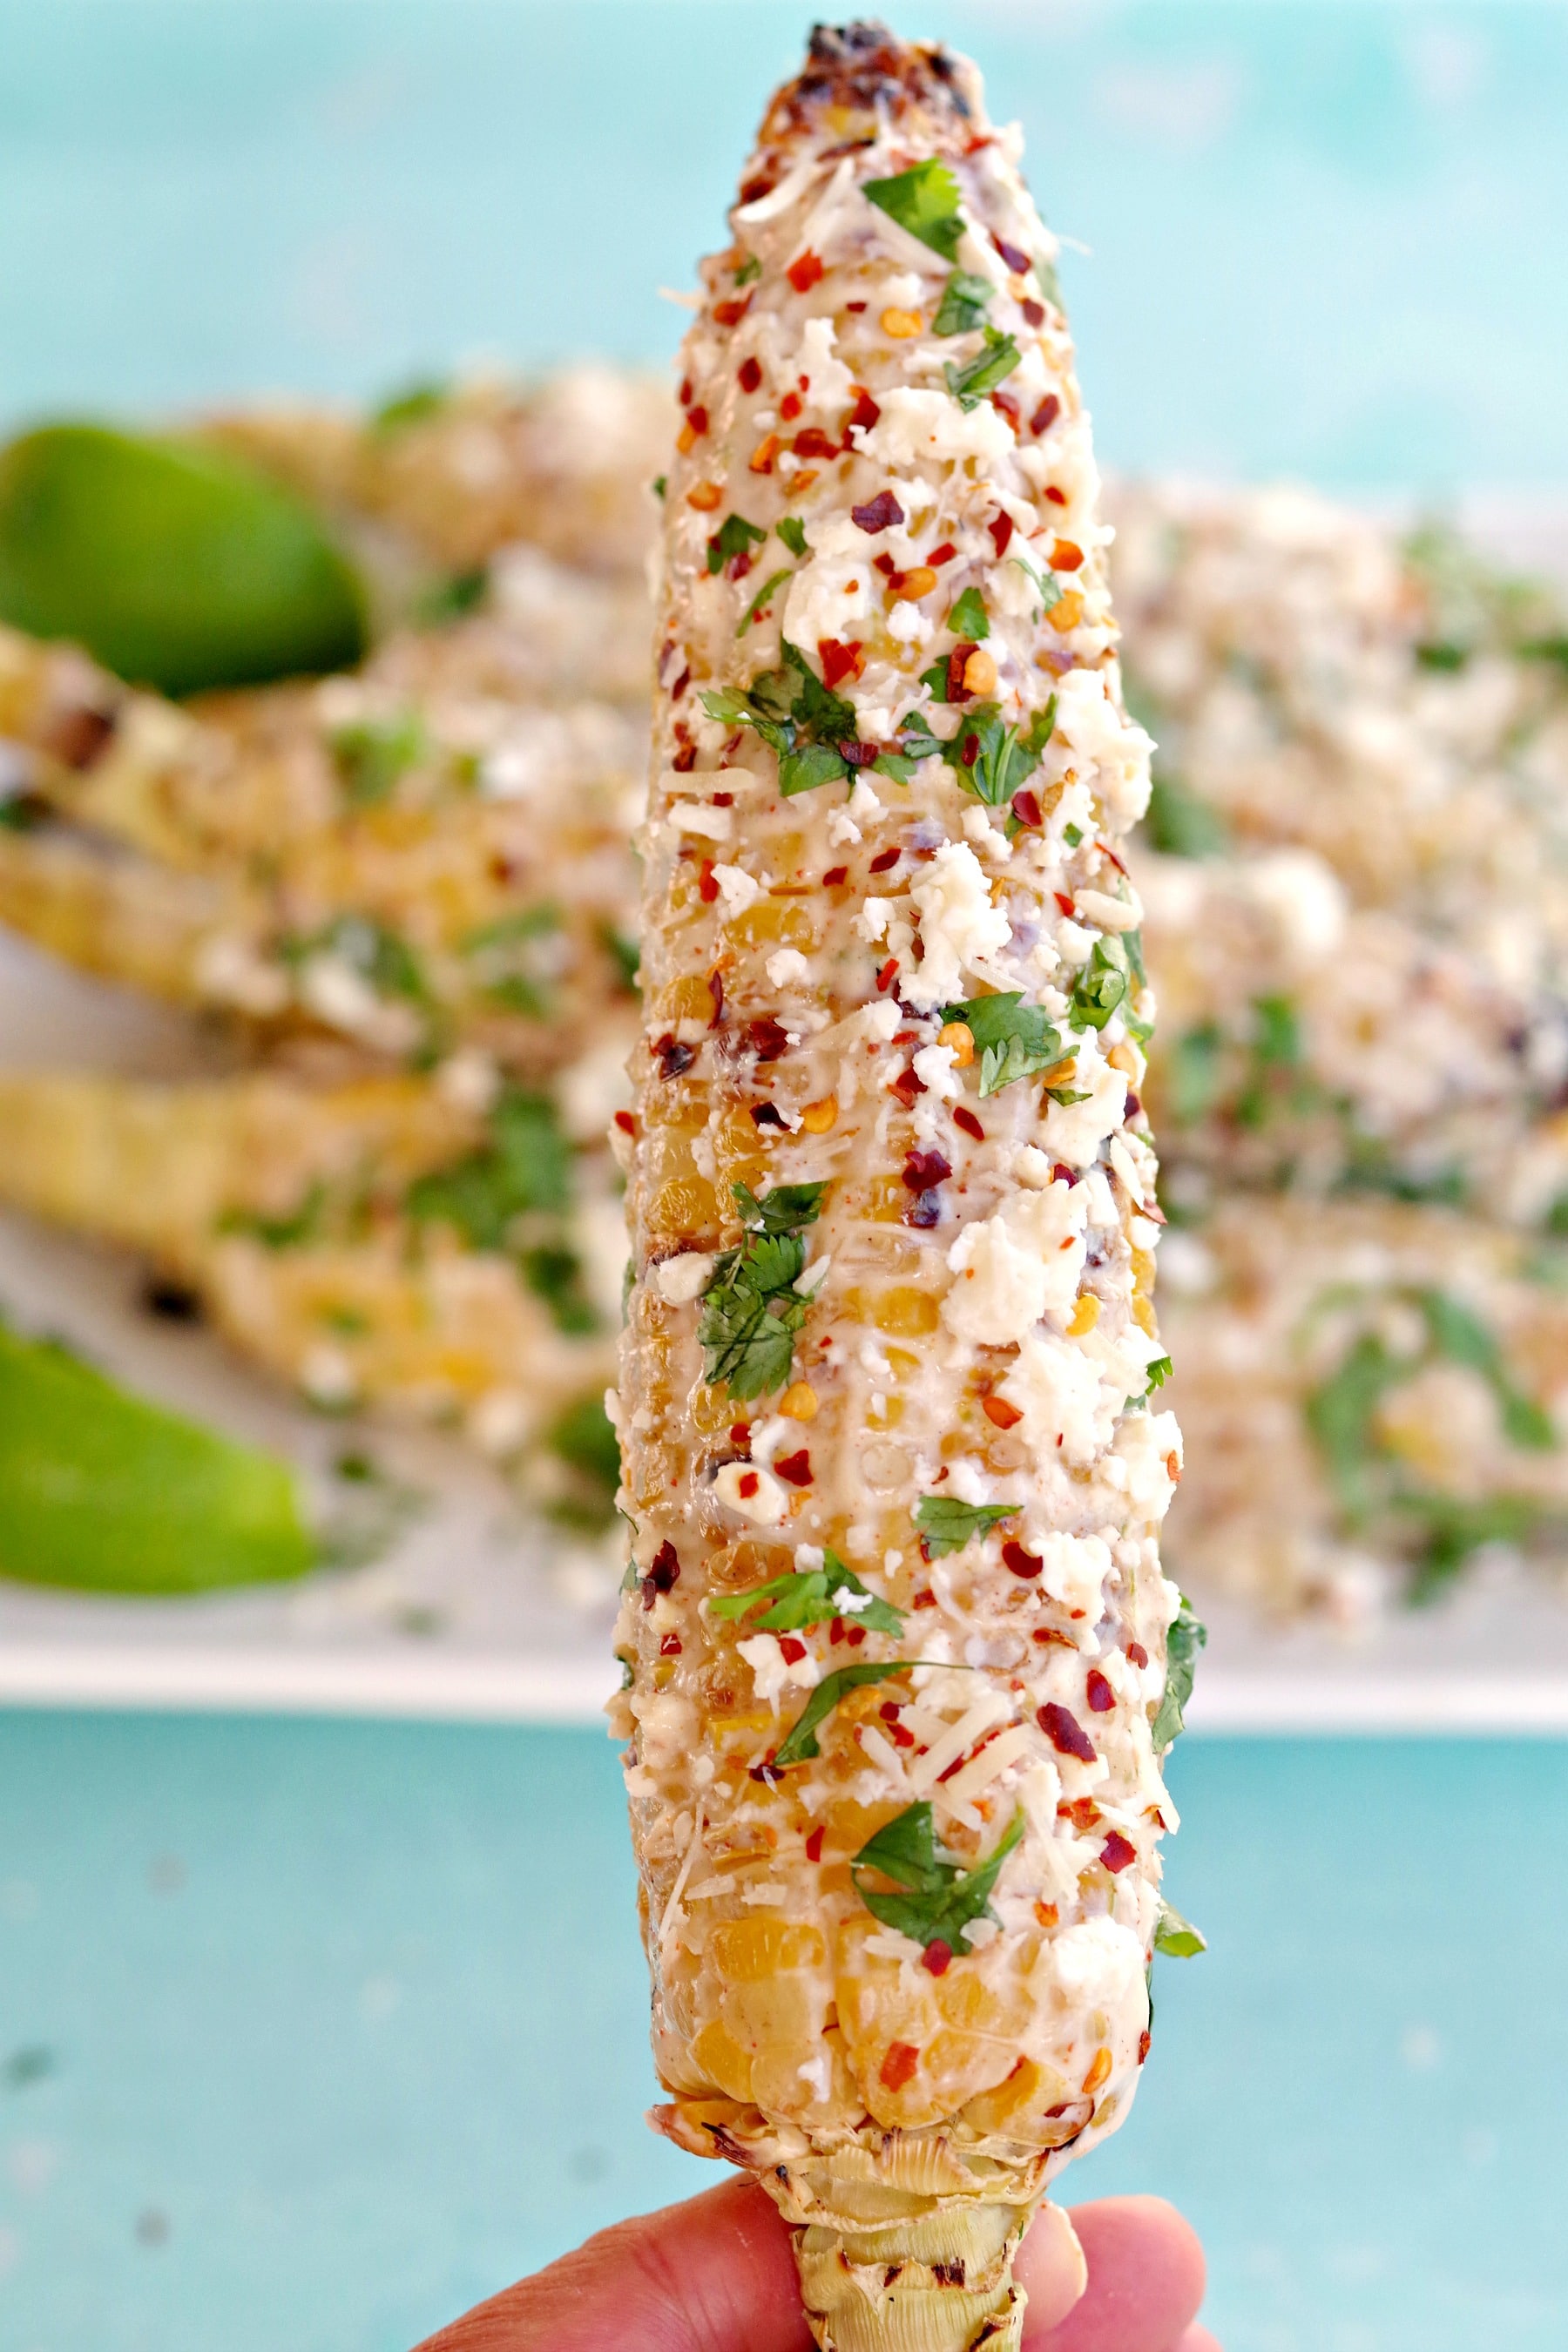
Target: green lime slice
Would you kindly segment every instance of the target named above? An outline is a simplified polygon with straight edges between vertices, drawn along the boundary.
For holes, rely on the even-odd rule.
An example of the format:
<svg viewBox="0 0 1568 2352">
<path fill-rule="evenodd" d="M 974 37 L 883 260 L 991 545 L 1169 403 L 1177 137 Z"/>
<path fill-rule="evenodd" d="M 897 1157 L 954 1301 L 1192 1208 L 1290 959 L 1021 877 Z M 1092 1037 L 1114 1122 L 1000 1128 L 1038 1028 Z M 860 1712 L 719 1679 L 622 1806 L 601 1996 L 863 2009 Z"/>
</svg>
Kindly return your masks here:
<svg viewBox="0 0 1568 2352">
<path fill-rule="evenodd" d="M 0 1324 L 0 1574 L 22 1581 L 106 1593 L 179 1594 L 302 1576 L 317 1562 L 318 1549 L 305 1523 L 296 1474 L 288 1463 L 226 1438 L 127 1392 L 58 1343 L 26 1339 Z"/>
<path fill-rule="evenodd" d="M 222 451 L 79 423 L 51 425 L 28 433 L 0 452 L 0 620 L 40 638 L 74 640 L 123 679 L 173 695 L 329 671 L 356 664 L 366 646 L 365 593 L 354 570 L 309 508 L 287 490 Z"/>
</svg>

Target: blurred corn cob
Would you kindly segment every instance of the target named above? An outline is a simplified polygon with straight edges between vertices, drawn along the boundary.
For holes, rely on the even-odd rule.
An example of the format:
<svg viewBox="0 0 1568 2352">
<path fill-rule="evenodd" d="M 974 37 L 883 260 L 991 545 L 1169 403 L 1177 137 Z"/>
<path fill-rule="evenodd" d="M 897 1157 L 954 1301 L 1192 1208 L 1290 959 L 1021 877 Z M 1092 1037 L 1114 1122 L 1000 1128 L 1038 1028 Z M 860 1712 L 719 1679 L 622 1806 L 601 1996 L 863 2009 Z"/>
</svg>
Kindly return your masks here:
<svg viewBox="0 0 1568 2352">
<path fill-rule="evenodd" d="M 811 2327 L 839 2352 L 1019 2344 L 1012 2252 L 1053 2171 L 1123 2116 L 1148 2045 L 1145 1974 L 1159 1916 L 1157 1838 L 1172 1819 L 1151 1737 L 1178 1596 L 1159 1574 L 1157 1528 L 1180 1468 L 1176 1426 L 1147 1393 L 1164 1370 L 1152 1307 L 1154 1162 L 1136 1094 L 1151 1011 L 1117 841 L 1145 803 L 1147 740 L 1121 712 L 1093 465 L 1044 230 L 965 62 L 862 26 L 815 33 L 806 73 L 775 97 L 683 355 L 685 420 L 669 480 L 644 919 L 645 1040 L 631 1184 L 635 1267 L 618 1401 L 634 1554 L 620 1629 L 631 1806 L 667 2129 L 683 2146 L 751 2167 L 792 2224 Z"/>
<path fill-rule="evenodd" d="M 1561 1562 L 1568 1538 L 1568 1254 L 1531 1237 L 1498 1231 L 1436 1209 L 1369 1202 L 1327 1204 L 1234 1196 L 1197 1232 L 1166 1236 L 1164 1328 L 1176 1368 L 1172 1391 L 1189 1442 L 1191 1465 L 1167 1537 L 1177 1571 L 1273 1614 L 1321 1611 L 1352 1623 L 1407 1593 L 1423 1600 L 1438 1592 L 1482 1546 L 1500 1544 Z"/>
<path fill-rule="evenodd" d="M 0 1202 L 138 1252 L 199 1296 L 217 1327 L 244 1351 L 323 1406 L 371 1403 L 406 1417 L 458 1422 L 486 1452 L 510 1455 L 547 1440 L 575 1399 L 596 1401 L 611 1365 L 620 1275 L 620 1215 L 604 1149 L 574 1150 L 548 1098 L 510 1088 L 486 1105 L 460 1064 L 428 1078 L 383 1077 L 318 1088 L 265 1074 L 220 1085 L 162 1087 L 97 1076 L 0 1075 Z"/>
</svg>

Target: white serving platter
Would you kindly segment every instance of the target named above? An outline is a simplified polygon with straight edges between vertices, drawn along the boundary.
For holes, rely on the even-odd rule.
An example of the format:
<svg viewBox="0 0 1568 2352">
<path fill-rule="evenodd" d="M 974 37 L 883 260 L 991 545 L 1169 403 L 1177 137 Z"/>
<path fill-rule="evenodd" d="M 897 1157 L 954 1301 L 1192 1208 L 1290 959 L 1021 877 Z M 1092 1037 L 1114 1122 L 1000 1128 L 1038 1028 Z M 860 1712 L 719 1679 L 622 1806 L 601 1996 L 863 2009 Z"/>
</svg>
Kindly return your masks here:
<svg viewBox="0 0 1568 2352">
<path fill-rule="evenodd" d="M 521 1512 L 500 1478 L 447 1438 L 324 1419 L 299 1408 L 202 1330 L 157 1322 L 141 1306 L 142 1274 L 124 1258 L 0 1213 L 0 1307 L 24 1328 L 58 1333 L 140 1391 L 238 1434 L 290 1453 L 326 1487 L 333 1458 L 347 1447 L 367 1451 L 420 1504 L 372 1566 L 323 1572 L 300 1583 L 180 1601 L 126 1601 L 0 1583 L 0 1705 L 335 1713 L 429 1718 L 581 1723 L 595 1721 L 618 1675 L 609 1653 L 618 1567 L 613 1544 L 595 1548 L 561 1536 Z M 1445 1604 L 1355 1634 L 1261 1626 L 1243 1612 L 1209 1607 L 1211 1638 L 1189 1718 L 1195 1731 L 1255 1733 L 1568 1733 L 1568 1601 L 1500 1568 L 1473 1574 Z M 0 1064 L 91 1067 L 175 1077 L 212 1066 L 212 1052 L 188 1023 L 137 998 L 88 981 L 0 933 Z M 1469 501 L 1463 520 L 1503 560 L 1568 578 L 1568 513 L 1562 502 L 1521 498 Z"/>
</svg>

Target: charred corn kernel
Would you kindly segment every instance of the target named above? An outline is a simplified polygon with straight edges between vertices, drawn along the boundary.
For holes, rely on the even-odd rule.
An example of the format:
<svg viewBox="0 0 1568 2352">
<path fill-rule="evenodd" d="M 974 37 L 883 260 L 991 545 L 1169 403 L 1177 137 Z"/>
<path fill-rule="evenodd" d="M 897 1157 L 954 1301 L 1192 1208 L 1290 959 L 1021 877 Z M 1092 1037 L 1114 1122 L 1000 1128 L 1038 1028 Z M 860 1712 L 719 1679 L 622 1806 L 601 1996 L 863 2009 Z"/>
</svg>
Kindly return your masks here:
<svg viewBox="0 0 1568 2352">
<path fill-rule="evenodd" d="M 919 312 L 890 305 L 881 311 L 879 322 L 884 333 L 893 340 L 908 340 L 921 333 L 924 322 Z"/>
<path fill-rule="evenodd" d="M 1052 252 L 1007 151 L 990 142 L 973 68 L 858 25 L 814 34 L 809 73 L 775 99 L 747 180 L 798 188 L 822 238 L 804 267 L 799 208 L 738 207 L 732 227 L 749 278 L 744 316 L 698 319 L 682 358 L 695 409 L 728 416 L 736 370 L 817 382 L 823 348 L 854 351 L 855 383 L 810 417 L 793 390 L 780 401 L 780 431 L 832 436 L 790 585 L 789 662 L 742 623 L 756 584 L 717 569 L 682 505 L 698 476 L 721 483 L 718 509 L 766 534 L 799 513 L 800 476 L 762 475 L 715 435 L 670 466 L 641 933 L 646 1030 L 628 1188 L 635 1274 L 618 1386 L 636 1575 L 618 1622 L 632 1819 L 653 1968 L 653 2042 L 672 2137 L 751 2168 L 795 2231 L 804 2305 L 824 2352 L 1019 2352 L 1023 2308 L 1011 2256 L 1066 2147 L 1089 2137 L 1094 2095 L 1072 2089 L 1094 2053 L 1097 2088 L 1124 2097 L 1137 2077 L 1155 1865 L 1141 1846 L 1117 1874 L 1119 1924 L 1079 1801 L 1131 1821 L 1163 1797 L 1142 1683 L 1094 1669 L 1060 1615 L 1161 1662 L 1170 1606 L 1154 1562 L 1177 1432 L 1152 1402 L 1121 1216 L 1156 1178 L 1145 1132 L 1130 1129 L 1099 1031 L 1062 1014 L 1055 1068 L 1015 1077 L 968 1023 L 942 1016 L 971 1000 L 1039 1001 L 1034 943 L 1070 901 L 1069 848 L 1042 830 L 994 898 L 994 824 L 958 767 L 925 760 L 894 793 L 868 770 L 889 721 L 952 645 L 934 563 L 898 574 L 903 529 L 983 599 L 990 635 L 965 655 L 964 698 L 994 701 L 1017 749 L 1009 776 L 1051 809 L 1075 776 L 1111 856 L 1143 805 L 1145 740 L 1121 709 L 1109 614 L 1068 674 L 1037 669 L 1039 626 L 1004 585 L 996 515 L 1038 538 L 1053 511 L 1005 408 L 967 395 L 953 347 L 908 301 L 911 222 L 943 217 L 928 276 L 933 304 L 958 237 Z M 973 1926 L 889 1894 L 893 1836 L 980 1884 Z M 1029 399 L 1082 413 L 1063 341 L 1040 342 L 1021 293 L 1000 291 L 991 316 L 1028 358 Z M 731 914 L 693 883 L 682 808 L 723 793 Z M 672 1193 L 706 1181 L 714 1223 L 672 1236 Z M 868 348 L 841 317 L 845 269 L 887 331 Z M 909 1673 L 954 1642 L 953 1612 L 976 1669 Z M 1084 518 L 1092 610 L 1105 610 L 1101 534 Z M 658 1108 L 677 1087 L 680 1163 L 660 1145 Z M 810 1735 L 793 1736 L 811 1690 L 834 1697 Z M 700 1259 L 689 1297 L 668 1272 L 672 1247 Z M 738 263 L 708 269 L 716 315 Z M 824 687 L 838 698 L 831 741 L 818 738 Z M 915 617 L 884 632 L 888 596 Z M 879 1678 L 830 1685 L 851 1662 Z"/>
<path fill-rule="evenodd" d="M 1109 2048 L 1101 2047 L 1096 2053 L 1083 2079 L 1081 2089 L 1086 2095 L 1093 2095 L 1109 2078 L 1113 2065 L 1112 2053 Z"/>
<path fill-rule="evenodd" d="M 781 446 L 780 437 L 775 434 L 768 434 L 758 446 L 749 462 L 749 470 L 756 474 L 771 474 Z"/>
<path fill-rule="evenodd" d="M 701 512 L 715 512 L 722 501 L 723 490 L 720 484 L 704 479 L 693 486 L 686 494 L 688 505 Z"/>
</svg>

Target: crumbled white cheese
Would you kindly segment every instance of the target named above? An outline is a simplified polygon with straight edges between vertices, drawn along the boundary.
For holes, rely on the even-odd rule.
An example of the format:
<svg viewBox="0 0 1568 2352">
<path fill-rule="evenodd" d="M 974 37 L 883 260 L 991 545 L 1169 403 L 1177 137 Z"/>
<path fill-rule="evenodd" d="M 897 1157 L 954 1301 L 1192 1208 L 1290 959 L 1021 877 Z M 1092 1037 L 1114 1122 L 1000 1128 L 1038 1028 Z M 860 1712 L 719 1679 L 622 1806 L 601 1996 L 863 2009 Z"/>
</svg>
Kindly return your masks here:
<svg viewBox="0 0 1568 2352">
<path fill-rule="evenodd" d="M 687 1251 L 661 1261 L 650 1269 L 650 1277 L 658 1294 L 668 1304 L 687 1305 L 702 1294 L 711 1278 L 715 1259 L 711 1255 L 695 1251 Z"/>
<path fill-rule="evenodd" d="M 740 866 L 716 863 L 713 868 L 713 877 L 720 889 L 722 919 L 731 919 L 746 911 L 761 894 L 760 884 Z"/>
<path fill-rule="evenodd" d="M 956 1100 L 962 1096 L 963 1088 L 954 1073 L 954 1057 L 952 1048 L 937 1044 L 918 1050 L 911 1058 L 911 1066 L 928 1092 L 941 1100 Z"/>
<path fill-rule="evenodd" d="M 1058 1454 L 1068 1465 L 1080 1465 L 1092 1461 L 1109 1444 L 1125 1395 L 1115 1395 L 1105 1390 L 1098 1362 L 1078 1343 L 1052 1332 L 1021 1334 L 1018 1358 L 1000 1387 L 1000 1394 L 1023 1414 L 1029 1444 L 1044 1454 Z"/>
<path fill-rule="evenodd" d="M 1005 417 L 984 402 L 966 414 L 946 391 L 897 387 L 879 393 L 879 420 L 871 429 L 851 428 L 851 437 L 862 453 L 876 462 L 895 468 L 914 468 L 935 462 L 960 466 L 972 457 L 980 459 L 982 472 L 997 472 L 1015 451 L 1014 435 Z"/>
<path fill-rule="evenodd" d="M 816 1685 L 821 1672 L 808 1647 L 803 1656 L 792 1660 L 784 1656 L 777 1635 L 763 1633 L 743 1639 L 737 1643 L 739 1653 L 752 1668 L 758 1698 L 774 1707 L 784 1689 L 792 1685 L 809 1689 Z"/>
<path fill-rule="evenodd" d="M 729 840 L 733 829 L 733 809 L 693 802 L 677 801 L 670 805 L 666 818 L 669 825 L 678 832 L 719 842 Z"/>
<path fill-rule="evenodd" d="M 713 1492 L 725 1506 L 758 1525 L 778 1525 L 785 1516 L 789 1499 L 788 1491 L 770 1471 L 738 1460 L 722 1465 L 713 1480 Z"/>
<path fill-rule="evenodd" d="M 766 959 L 765 969 L 770 982 L 779 990 L 809 982 L 810 967 L 805 955 L 797 950 L 785 948 L 776 950 Z"/>
<path fill-rule="evenodd" d="M 1043 1148 L 1051 1158 L 1073 1167 L 1087 1167 L 1095 1160 L 1102 1140 L 1122 1123 L 1128 1083 L 1122 1072 L 1104 1061 L 1093 1036 L 1086 1034 L 1078 1049 L 1075 1072 L 1069 1090 L 1085 1095 L 1085 1100 L 1071 1104 L 1050 1103 L 1047 1113 Z"/>
<path fill-rule="evenodd" d="M 958 1336 L 980 1344 L 1003 1345 L 1022 1341 L 1047 1312 L 1070 1310 L 1085 1263 L 1085 1205 L 1079 1188 L 1059 1182 L 1013 1195 L 993 1216 L 965 1226 L 948 1251 L 947 1264 L 956 1279 L 942 1303 L 942 1321 Z"/>
<path fill-rule="evenodd" d="M 1112 699 L 1108 680 L 1101 670 L 1079 668 L 1069 672 L 1058 684 L 1056 733 L 1080 759 L 1095 763 L 1100 796 L 1114 822 L 1124 825 L 1138 822 L 1146 808 L 1149 791 L 1149 761 L 1153 744 L 1144 730 L 1127 719 Z"/>
<path fill-rule="evenodd" d="M 797 374 L 808 377 L 806 406 L 834 413 L 835 418 L 849 401 L 853 387 L 852 373 L 834 354 L 836 333 L 832 319 L 818 315 L 805 321 L 799 348 Z"/>
<path fill-rule="evenodd" d="M 900 984 L 905 1002 L 916 1009 L 929 1011 L 960 995 L 965 970 L 984 973 L 986 961 L 1007 944 L 1013 933 L 1005 914 L 991 901 L 989 884 L 973 849 L 965 844 L 943 843 L 922 878 L 912 886 L 910 896 L 920 915 L 924 960 Z"/>
</svg>

